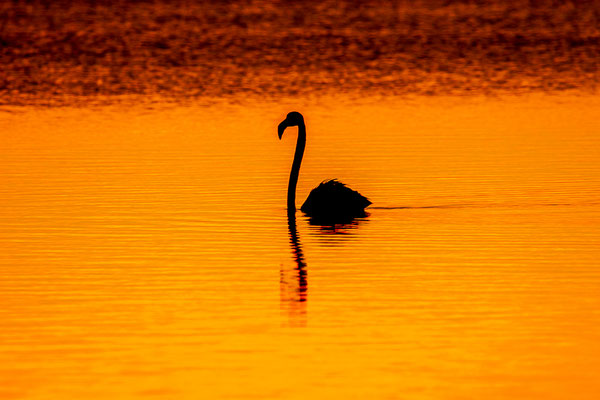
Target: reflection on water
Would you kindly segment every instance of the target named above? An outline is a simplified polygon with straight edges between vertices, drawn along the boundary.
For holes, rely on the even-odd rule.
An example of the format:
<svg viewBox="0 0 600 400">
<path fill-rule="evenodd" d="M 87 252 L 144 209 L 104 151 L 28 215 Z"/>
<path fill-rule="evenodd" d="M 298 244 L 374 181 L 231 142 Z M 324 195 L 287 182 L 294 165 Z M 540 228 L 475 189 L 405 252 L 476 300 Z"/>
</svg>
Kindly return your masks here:
<svg viewBox="0 0 600 400">
<path fill-rule="evenodd" d="M 257 103 L 247 107 L 225 104 L 203 107 L 21 109 L 0 117 L 0 294 L 0 399 L 130 399 L 150 397 L 181 399 L 349 399 L 442 399 L 595 400 L 600 390 L 600 268 L 600 215 L 599 98 L 572 97 L 368 99 L 360 103 L 341 97 Z M 338 225 L 313 225 L 304 214 L 286 216 L 286 196 L 290 160 L 296 139 L 292 134 L 279 141 L 274 134 L 279 118 L 291 109 L 301 109 L 311 129 L 297 190 L 301 200 L 324 178 L 337 178 L 370 196 L 369 217 Z"/>
<path fill-rule="evenodd" d="M 351 218 L 347 220 L 343 221 L 336 220 L 335 222 L 331 221 L 309 218 L 309 224 L 316 228 L 319 233 L 325 235 L 351 235 L 355 229 L 357 229 L 359 225 L 367 221 L 370 214 L 366 212 L 362 217 Z"/>
<path fill-rule="evenodd" d="M 288 210 L 287 216 L 289 239 L 293 263 L 290 267 L 284 267 L 289 263 L 282 263 L 280 279 L 281 295 L 281 307 L 289 313 L 291 323 L 296 326 L 306 326 L 307 318 L 308 282 L 308 267 L 302 250 L 302 246 L 298 232 L 296 218 L 296 212 Z M 369 214 L 365 213 L 364 217 L 358 218 L 352 218 L 347 221 L 340 222 L 339 219 L 336 223 L 320 221 L 310 218 L 306 219 L 310 225 L 316 228 L 317 235 L 320 236 L 319 241 L 323 246 L 335 246 L 343 243 L 345 239 L 339 238 L 332 238 L 328 235 L 340 235 L 344 236 L 351 235 L 354 230 L 358 228 L 359 224 L 365 222 Z"/>
<path fill-rule="evenodd" d="M 306 325 L 306 303 L 308 296 L 307 266 L 304 257 L 297 229 L 295 212 L 288 210 L 287 217 L 290 243 L 294 262 L 294 267 L 289 269 L 282 268 L 280 281 L 281 287 L 281 295 L 282 307 L 288 309 L 292 318 L 294 323 L 298 325 Z"/>
</svg>

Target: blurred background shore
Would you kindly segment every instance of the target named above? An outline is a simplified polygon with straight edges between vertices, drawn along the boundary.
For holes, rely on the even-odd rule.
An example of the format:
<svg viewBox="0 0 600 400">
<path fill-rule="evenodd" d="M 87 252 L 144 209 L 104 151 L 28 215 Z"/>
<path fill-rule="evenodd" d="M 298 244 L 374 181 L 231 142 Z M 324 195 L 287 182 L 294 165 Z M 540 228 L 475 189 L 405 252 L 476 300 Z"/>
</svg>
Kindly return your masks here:
<svg viewBox="0 0 600 400">
<path fill-rule="evenodd" d="M 380 95 L 486 95 L 573 91 L 595 94 L 600 80 L 600 1 L 465 1 L 280 1 L 148 1 L 0 2 L 0 105 L 53 105 L 111 101 L 116 96 L 142 95 L 174 101 L 196 98 L 232 97 L 243 98 L 312 95 L 338 92 Z"/>
</svg>

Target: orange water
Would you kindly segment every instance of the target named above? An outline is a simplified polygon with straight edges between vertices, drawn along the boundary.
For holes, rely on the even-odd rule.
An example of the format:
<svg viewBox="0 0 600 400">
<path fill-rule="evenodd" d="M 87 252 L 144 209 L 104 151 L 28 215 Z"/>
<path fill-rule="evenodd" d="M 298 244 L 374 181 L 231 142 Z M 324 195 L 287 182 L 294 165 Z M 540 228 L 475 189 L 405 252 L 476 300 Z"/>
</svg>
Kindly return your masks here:
<svg viewBox="0 0 600 400">
<path fill-rule="evenodd" d="M 428 98 L 351 100 L 343 97 L 254 104 L 119 109 L 111 106 L 91 109 L 15 109 L 1 114 L 0 257 L 0 397 L 4 399 L 120 399 L 143 398 L 186 399 L 306 398 L 407 399 L 597 399 L 600 394 L 600 176 L 599 97 L 538 96 L 489 99 Z M 324 178 L 338 178 L 374 201 L 368 217 L 343 227 L 312 226 L 299 211 L 290 227 L 285 212 L 287 180 L 296 135 L 292 128 L 278 141 L 275 126 L 293 108 L 305 113 L 309 138 L 298 188 L 298 203 Z"/>
</svg>

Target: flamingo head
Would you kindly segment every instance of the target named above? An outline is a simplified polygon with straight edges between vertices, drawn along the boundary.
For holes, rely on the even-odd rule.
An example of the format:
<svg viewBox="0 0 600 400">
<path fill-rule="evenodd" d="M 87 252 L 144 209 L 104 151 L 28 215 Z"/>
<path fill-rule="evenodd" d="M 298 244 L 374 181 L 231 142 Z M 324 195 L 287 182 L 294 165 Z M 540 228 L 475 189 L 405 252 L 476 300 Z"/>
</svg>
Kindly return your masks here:
<svg viewBox="0 0 600 400">
<path fill-rule="evenodd" d="M 302 114 L 295 111 L 291 111 L 287 116 L 285 120 L 281 122 L 278 126 L 278 133 L 279 139 L 281 139 L 286 128 L 292 126 L 298 126 L 305 123 Z"/>
</svg>

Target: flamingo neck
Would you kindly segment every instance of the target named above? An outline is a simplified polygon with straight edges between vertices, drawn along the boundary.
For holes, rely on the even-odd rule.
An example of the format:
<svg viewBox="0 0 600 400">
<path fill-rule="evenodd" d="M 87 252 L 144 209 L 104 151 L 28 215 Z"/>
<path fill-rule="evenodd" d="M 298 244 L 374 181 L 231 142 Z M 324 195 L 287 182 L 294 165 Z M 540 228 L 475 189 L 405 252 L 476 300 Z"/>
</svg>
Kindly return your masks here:
<svg viewBox="0 0 600 400">
<path fill-rule="evenodd" d="M 304 123 L 298 125 L 298 136 L 295 153 L 289 180 L 288 191 L 287 204 L 288 212 L 295 212 L 295 198 L 297 182 L 298 180 L 300 167 L 304 152 L 306 141 L 306 128 Z"/>
</svg>

